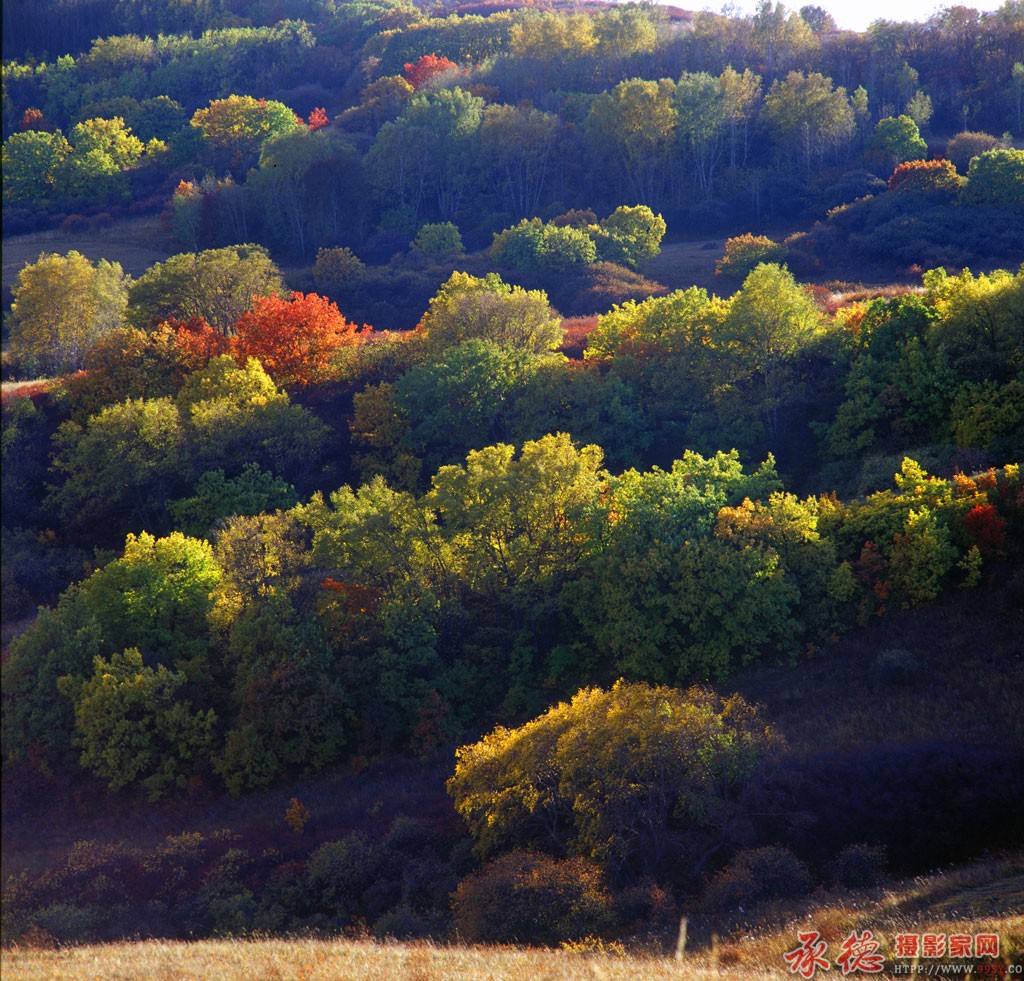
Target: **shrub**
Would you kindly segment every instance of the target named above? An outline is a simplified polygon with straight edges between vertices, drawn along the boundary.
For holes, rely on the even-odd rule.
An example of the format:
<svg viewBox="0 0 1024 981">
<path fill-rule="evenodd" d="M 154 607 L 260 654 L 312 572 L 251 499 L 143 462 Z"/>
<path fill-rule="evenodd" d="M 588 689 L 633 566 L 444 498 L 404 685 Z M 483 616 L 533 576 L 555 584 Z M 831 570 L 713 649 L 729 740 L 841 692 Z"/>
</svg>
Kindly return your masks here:
<svg viewBox="0 0 1024 981">
<path fill-rule="evenodd" d="M 708 910 L 722 910 L 751 905 L 764 900 L 779 898 L 793 898 L 806 894 L 812 884 L 809 868 L 788 848 L 777 844 L 739 852 L 728 866 L 717 874 L 705 891 L 703 903 Z"/>
<path fill-rule="evenodd" d="M 972 159 L 980 154 L 1001 147 L 1000 139 L 988 133 L 971 131 L 964 131 L 954 136 L 947 145 L 946 156 L 961 174 L 966 174 Z"/>
<path fill-rule="evenodd" d="M 885 879 L 887 862 L 885 847 L 873 846 L 863 843 L 856 843 L 843 848 L 836 856 L 829 868 L 830 879 L 834 884 L 850 889 L 868 888 L 877 885 Z"/>
<path fill-rule="evenodd" d="M 756 710 L 737 695 L 723 700 L 710 691 L 696 688 L 684 692 L 667 687 L 620 681 L 607 690 L 582 688 L 570 703 L 561 703 L 514 731 L 500 727 L 476 744 L 460 747 L 448 789 L 483 854 L 542 841 L 561 848 L 566 841 L 575 853 L 594 860 L 623 881 L 646 873 L 664 880 L 690 873 L 710 840 L 719 840 L 740 806 L 737 802 L 765 756 L 775 753 L 781 741 Z"/>
<path fill-rule="evenodd" d="M 898 117 L 887 117 L 880 120 L 877 124 L 874 132 L 868 142 L 869 149 L 898 162 L 917 160 L 923 160 L 927 154 L 927 145 L 921 137 L 917 124 L 908 116 L 902 115 Z"/>
<path fill-rule="evenodd" d="M 559 227 L 551 224 L 544 227 L 536 262 L 540 268 L 563 271 L 575 266 L 584 266 L 594 263 L 597 258 L 597 248 L 592 238 L 583 230 L 569 226 Z"/>
<path fill-rule="evenodd" d="M 412 248 L 425 256 L 435 256 L 459 254 L 464 251 L 463 243 L 457 226 L 450 222 L 423 224 L 412 243 Z"/>
<path fill-rule="evenodd" d="M 900 193 L 912 193 L 927 194 L 951 200 L 955 197 L 961 186 L 962 180 L 949 160 L 917 160 L 900 163 L 893 172 L 888 181 L 888 190 Z"/>
<path fill-rule="evenodd" d="M 473 942 L 492 943 L 512 942 L 551 945 L 606 933 L 614 924 L 614 905 L 599 869 L 583 858 L 557 859 L 537 852 L 514 851 L 496 859 L 461 882 L 453 897 L 454 926 L 462 939 Z"/>
<path fill-rule="evenodd" d="M 358 288 L 365 281 L 366 269 L 362 261 L 347 247 L 319 249 L 313 268 L 313 277 L 316 287 L 327 290 L 349 290 Z"/>
<path fill-rule="evenodd" d="M 1010 149 L 995 149 L 978 155 L 971 160 L 966 183 L 962 193 L 964 203 L 974 205 L 992 205 L 1008 207 L 1024 207 L 1024 150 Z"/>
<path fill-rule="evenodd" d="M 737 237 L 729 238 L 726 242 L 724 256 L 716 262 L 715 269 L 716 275 L 738 280 L 743 280 L 760 263 L 782 263 L 785 259 L 788 251 L 784 245 L 775 242 L 766 236 L 747 233 Z"/>
</svg>

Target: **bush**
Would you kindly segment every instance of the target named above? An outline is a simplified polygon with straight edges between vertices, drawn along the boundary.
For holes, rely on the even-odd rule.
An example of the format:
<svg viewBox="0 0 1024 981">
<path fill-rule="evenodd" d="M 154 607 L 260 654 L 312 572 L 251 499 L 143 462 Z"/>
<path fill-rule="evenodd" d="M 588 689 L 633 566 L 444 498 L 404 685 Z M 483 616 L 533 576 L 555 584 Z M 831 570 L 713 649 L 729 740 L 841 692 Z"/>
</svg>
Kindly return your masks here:
<svg viewBox="0 0 1024 981">
<path fill-rule="evenodd" d="M 978 155 L 971 160 L 962 197 L 964 203 L 974 205 L 988 205 L 1017 208 L 1024 206 L 1024 150 L 1010 149 L 995 149 Z"/>
<path fill-rule="evenodd" d="M 355 289 L 363 285 L 366 275 L 365 265 L 348 247 L 319 249 L 313 268 L 313 279 L 318 288 L 330 291 Z"/>
<path fill-rule="evenodd" d="M 829 871 L 831 883 L 850 889 L 870 888 L 885 880 L 887 863 L 885 847 L 857 843 L 843 848 L 837 855 L 830 865 Z"/>
<path fill-rule="evenodd" d="M 962 180 L 949 160 L 916 160 L 900 163 L 894 170 L 888 181 L 888 190 L 900 193 L 911 193 L 926 194 L 945 200 L 953 200 L 960 188 Z"/>
<path fill-rule="evenodd" d="M 558 859 L 537 852 L 514 851 L 496 859 L 461 882 L 453 897 L 454 925 L 461 939 L 481 943 L 517 943 L 550 945 L 605 933 L 614 926 L 614 904 L 598 867 L 582 858 Z"/>
<path fill-rule="evenodd" d="M 353 833 L 340 840 L 326 843 L 318 848 L 309 858 L 306 875 L 307 885 L 316 908 L 333 917 L 347 918 L 359 911 L 364 893 L 374 884 L 377 861 L 377 850 L 364 835 Z"/>
<path fill-rule="evenodd" d="M 715 269 L 716 275 L 742 281 L 760 263 L 784 263 L 788 251 L 784 245 L 777 243 L 765 236 L 747 233 L 737 237 L 729 238 L 726 242 L 724 256 L 716 262 Z"/>
<path fill-rule="evenodd" d="M 424 224 L 420 229 L 412 243 L 412 248 L 425 256 L 435 256 L 459 254 L 465 251 L 458 227 L 451 222 Z"/>
<path fill-rule="evenodd" d="M 971 131 L 964 131 L 954 136 L 949 142 L 946 152 L 947 157 L 961 174 L 966 174 L 972 159 L 980 154 L 1001 147 L 1000 139 L 988 133 Z"/>
<path fill-rule="evenodd" d="M 723 910 L 752 905 L 765 900 L 779 898 L 793 898 L 805 895 L 813 884 L 809 869 L 790 849 L 779 845 L 770 845 L 761 848 L 739 852 L 728 866 L 717 874 L 705 891 L 703 905 L 710 910 Z"/>
</svg>

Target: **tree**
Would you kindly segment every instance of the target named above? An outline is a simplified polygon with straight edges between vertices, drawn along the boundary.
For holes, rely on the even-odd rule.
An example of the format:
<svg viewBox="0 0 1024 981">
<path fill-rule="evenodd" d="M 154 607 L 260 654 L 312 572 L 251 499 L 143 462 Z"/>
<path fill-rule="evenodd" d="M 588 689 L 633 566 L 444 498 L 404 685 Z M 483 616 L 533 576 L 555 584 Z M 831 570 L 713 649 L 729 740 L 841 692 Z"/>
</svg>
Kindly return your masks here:
<svg viewBox="0 0 1024 981">
<path fill-rule="evenodd" d="M 286 134 L 304 126 L 303 121 L 289 108 L 280 102 L 247 96 L 231 95 L 226 98 L 211 100 L 207 108 L 196 110 L 190 124 L 201 132 L 210 145 L 226 154 L 234 167 L 244 174 L 249 164 L 259 153 L 265 143 L 274 137 Z"/>
<path fill-rule="evenodd" d="M 1024 150 L 1012 149 L 997 149 L 985 152 L 972 159 L 968 172 L 966 185 L 961 193 L 964 203 L 991 205 L 1006 207 L 1021 207 L 1024 203 Z"/>
<path fill-rule="evenodd" d="M 946 155 L 961 175 L 966 175 L 972 159 L 980 154 L 1001 147 L 1000 139 L 987 133 L 981 132 L 964 131 L 955 135 L 949 142 L 947 146 Z"/>
<path fill-rule="evenodd" d="M 822 164 L 827 153 L 838 155 L 854 132 L 854 116 L 844 87 L 834 88 L 831 80 L 818 73 L 803 74 L 791 71 L 784 81 L 775 81 L 765 99 L 764 113 L 770 125 L 773 137 L 788 154 L 791 160 L 801 160 L 808 174 L 815 163 Z"/>
<path fill-rule="evenodd" d="M 46 253 L 20 271 L 13 290 L 13 300 L 8 320 L 12 358 L 29 371 L 51 375 L 67 373 L 82 368 L 88 351 L 106 334 L 122 326 L 128 301 L 129 280 L 119 264 L 102 259 L 95 264 L 75 250 L 65 255 Z"/>
<path fill-rule="evenodd" d="M 366 279 L 366 266 L 353 251 L 345 246 L 339 248 L 322 248 L 318 250 L 316 260 L 313 267 L 313 279 L 318 288 L 330 291 L 356 291 Z"/>
<path fill-rule="evenodd" d="M 822 316 L 812 299 L 797 283 L 787 269 L 776 264 L 762 263 L 747 276 L 741 289 L 734 297 L 723 327 L 723 338 L 733 345 L 737 356 L 735 366 L 741 375 L 748 373 L 756 379 L 756 405 L 764 420 L 769 441 L 773 443 L 780 437 L 782 426 L 780 411 L 790 396 L 791 372 L 794 361 L 812 342 L 819 332 Z"/>
<path fill-rule="evenodd" d="M 838 28 L 833 17 L 828 11 L 817 5 L 805 5 L 800 8 L 799 15 L 813 32 L 818 35 L 836 32 Z"/>
<path fill-rule="evenodd" d="M 231 661 L 235 664 L 234 699 L 238 711 L 214 765 L 232 794 L 263 788 L 285 776 L 310 774 L 338 761 L 348 739 L 350 696 L 340 678 L 324 637 L 314 621 L 299 618 L 288 603 L 273 595 L 243 614 L 232 625 L 230 644 Z"/>
<path fill-rule="evenodd" d="M 588 563 L 577 584 L 571 585 L 569 602 L 580 637 L 572 652 L 579 665 L 606 666 L 637 679 L 667 682 L 726 677 L 738 662 L 748 663 L 765 649 L 791 646 L 798 630 L 792 612 L 799 593 L 786 579 L 777 552 L 770 548 L 746 549 L 712 535 L 720 508 L 760 498 L 779 487 L 771 458 L 752 474 L 744 474 L 736 451 L 706 459 L 688 450 L 668 473 L 657 468 L 641 474 L 630 470 L 611 482 L 604 500 L 610 518 L 601 548 Z"/>
<path fill-rule="evenodd" d="M 926 129 L 933 115 L 933 107 L 931 97 L 922 90 L 917 90 L 906 105 L 906 115 L 910 117 L 921 130 Z"/>
<path fill-rule="evenodd" d="M 524 219 L 537 213 L 541 203 L 560 128 L 559 117 L 527 106 L 489 105 L 483 111 L 480 133 L 480 150 L 486 174 L 499 199 L 516 218 Z"/>
<path fill-rule="evenodd" d="M 665 297 L 652 297 L 642 302 L 628 301 L 599 317 L 597 327 L 590 336 L 585 354 L 588 359 L 609 358 L 648 357 L 659 361 L 671 356 L 695 360 L 700 349 L 708 346 L 710 332 L 719 328 L 727 306 L 717 298 L 710 298 L 705 290 L 693 286 L 685 291 L 677 291 Z"/>
<path fill-rule="evenodd" d="M 73 152 L 64 160 L 63 191 L 67 196 L 75 198 L 101 198 L 114 193 L 126 194 L 128 185 L 120 178 L 122 172 L 137 163 L 145 148 L 141 140 L 132 134 L 121 117 L 111 119 L 93 118 L 76 124 L 69 133 Z"/>
<path fill-rule="evenodd" d="M 239 474 L 247 463 L 255 463 L 263 469 L 298 482 L 316 470 L 328 429 L 305 408 L 291 404 L 288 395 L 277 387 L 257 360 L 250 358 L 241 366 L 230 355 L 212 359 L 206 367 L 190 376 L 176 399 L 183 425 L 187 429 L 195 473 L 221 467 L 232 475 Z"/>
<path fill-rule="evenodd" d="M 137 648 L 148 658 L 184 671 L 194 681 L 207 675 L 206 657 L 209 643 L 209 627 L 207 619 L 213 608 L 215 594 L 221 582 L 222 572 L 209 543 L 174 532 L 161 539 L 144 532 L 126 537 L 122 555 L 94 573 L 79 586 L 85 612 L 97 622 L 108 651 L 115 652 L 128 647 Z"/>
<path fill-rule="evenodd" d="M 481 853 L 487 855 L 512 847 L 540 847 L 592 858 L 621 883 L 643 874 L 681 884 L 696 879 L 707 862 L 732 840 L 744 790 L 763 761 L 778 752 L 782 740 L 738 694 L 724 700 L 708 690 L 692 688 L 689 692 L 619 681 L 610 689 L 588 688 L 517 729 L 498 728 L 477 743 L 461 747 L 456 753 L 456 769 L 447 786 Z"/>
<path fill-rule="evenodd" d="M 284 473 L 297 482 L 316 469 L 327 429 L 306 409 L 291 404 L 286 393 L 279 390 L 257 361 L 250 359 L 242 367 L 230 356 L 220 354 L 188 377 L 174 398 L 129 399 L 104 408 L 81 423 L 68 420 L 55 433 L 52 471 L 59 477 L 47 496 L 47 505 L 56 509 L 68 528 L 82 529 L 99 524 L 118 531 L 168 527 L 167 503 L 188 491 L 195 476 L 220 467 L 232 478 L 251 462 L 272 473 Z"/>
<path fill-rule="evenodd" d="M 730 132 L 730 166 L 745 165 L 749 144 L 749 134 L 750 124 L 756 116 L 762 100 L 762 78 L 746 68 L 741 75 L 729 66 L 719 76 Z M 742 156 L 738 153 L 742 146 Z"/>
<path fill-rule="evenodd" d="M 60 192 L 64 163 L 71 152 L 71 146 L 59 131 L 54 133 L 31 130 L 12 134 L 3 144 L 2 157 L 2 176 L 3 198 L 6 203 L 22 203 L 39 202 Z"/>
<path fill-rule="evenodd" d="M 56 609 L 43 607 L 27 629 L 14 638 L 2 666 L 3 726 L 3 761 L 22 761 L 32 756 L 41 757 L 42 767 L 71 762 L 74 718 L 71 703 L 58 692 L 58 680 L 70 676 L 85 678 L 92 671 L 93 658 L 104 651 L 104 642 L 99 625 L 85 612 L 79 592 L 72 587 L 61 596 Z"/>
<path fill-rule="evenodd" d="M 714 194 L 714 175 L 724 151 L 728 113 L 723 89 L 718 79 L 707 73 L 684 73 L 676 84 L 675 104 L 678 117 L 678 131 L 693 160 L 697 182 L 706 200 L 711 200 Z"/>
<path fill-rule="evenodd" d="M 305 258 L 314 243 L 343 241 L 358 236 L 367 208 L 362 157 L 348 140 L 331 131 L 302 128 L 273 137 L 265 142 L 260 152 L 258 169 L 247 176 L 245 187 L 262 213 L 268 230 L 275 241 Z"/>
<path fill-rule="evenodd" d="M 426 224 L 422 226 L 413 241 L 412 248 L 421 254 L 428 256 L 451 255 L 461 255 L 464 251 L 462 240 L 457 226 L 450 222 Z"/>
<path fill-rule="evenodd" d="M 452 76 L 458 72 L 458 65 L 454 62 L 445 57 L 439 57 L 435 54 L 422 55 L 416 63 L 406 63 L 404 67 L 404 77 L 414 90 L 418 90 L 430 81 L 440 76 Z"/>
<path fill-rule="evenodd" d="M 229 335 L 242 313 L 251 309 L 254 296 L 278 296 L 283 292 L 283 281 L 280 272 L 264 247 L 250 243 L 199 252 L 179 254 L 154 265 L 140 278 L 133 283 L 130 292 L 130 319 L 136 326 L 148 328 L 167 320 L 186 321 L 193 317 L 201 317 L 221 333 Z"/>
<path fill-rule="evenodd" d="M 646 205 L 620 206 L 593 231 L 599 254 L 602 260 L 616 262 L 636 270 L 644 263 L 658 255 L 667 226 L 661 215 L 653 213 Z"/>
<path fill-rule="evenodd" d="M 176 526 L 186 534 L 204 537 L 210 536 L 220 520 L 236 515 L 248 516 L 293 507 L 299 502 L 294 488 L 281 478 L 262 471 L 255 464 L 248 464 L 236 478 L 228 478 L 222 469 L 207 471 L 197 481 L 192 496 L 170 502 L 168 507 Z"/>
<path fill-rule="evenodd" d="M 428 351 L 435 353 L 472 339 L 488 341 L 508 349 L 539 355 L 557 348 L 562 340 L 561 320 L 551 308 L 544 292 L 506 284 L 493 272 L 480 279 L 467 273 L 454 272 L 431 301 L 421 324 Z"/>
<path fill-rule="evenodd" d="M 922 160 L 927 156 L 927 145 L 921 137 L 916 123 L 908 116 L 902 115 L 898 117 L 886 117 L 879 121 L 872 136 L 868 142 L 868 148 L 886 156 L 897 164 L 907 161 Z"/>
<path fill-rule="evenodd" d="M 1015 98 L 1017 127 L 1018 131 L 1021 129 L 1022 113 L 1022 106 L 1024 106 L 1024 62 L 1015 62 L 1011 73 L 1013 93 Z"/>
<path fill-rule="evenodd" d="M 410 369 L 394 384 L 392 399 L 403 429 L 401 444 L 422 460 L 428 474 L 444 463 L 460 459 L 472 449 L 487 445 L 503 437 L 512 400 L 536 368 L 537 360 L 529 352 L 500 346 L 493 341 L 473 338 L 440 351 L 435 359 Z"/>
<path fill-rule="evenodd" d="M 207 618 L 221 574 L 207 544 L 176 534 L 158 540 L 146 533 L 126 539 L 124 554 L 62 593 L 55 608 L 41 608 L 35 622 L 13 642 L 3 668 L 3 736 L 5 760 L 24 758 L 33 745 L 44 753 L 43 764 L 65 763 L 75 725 L 72 702 L 58 692 L 58 682 L 75 687 L 93 675 L 95 658 L 109 658 L 127 647 L 142 647 L 151 666 L 159 662 L 199 683 L 208 678 Z"/>
<path fill-rule="evenodd" d="M 664 187 L 672 149 L 675 142 L 678 113 L 673 100 L 676 85 L 669 79 L 654 81 L 632 79 L 618 84 L 611 91 L 600 94 L 593 102 L 585 121 L 586 134 L 597 161 L 607 161 L 613 165 L 612 176 L 619 190 L 619 201 L 624 196 L 653 207 L 659 202 Z"/>
<path fill-rule="evenodd" d="M 160 664 L 154 668 L 145 665 L 139 650 L 129 649 L 108 659 L 96 658 L 92 677 L 83 681 L 69 681 L 60 687 L 75 705 L 76 737 L 82 748 L 81 764 L 106 780 L 110 789 L 115 791 L 137 782 L 146 788 L 150 801 L 155 801 L 172 789 L 185 789 L 188 777 L 210 751 L 216 717 L 213 710 L 194 710 L 191 701 L 180 696 L 187 677 Z"/>
<path fill-rule="evenodd" d="M 773 3 L 769 0 L 760 0 L 751 21 L 751 40 L 755 53 L 760 56 L 768 77 L 775 77 L 787 68 L 808 60 L 808 56 L 819 44 L 810 24 L 799 14 L 787 10 L 782 3 Z"/>
<path fill-rule="evenodd" d="M 740 236 L 728 238 L 725 244 L 725 251 L 723 257 L 715 262 L 715 275 L 736 279 L 744 279 L 760 263 L 780 263 L 784 261 L 788 250 L 784 246 L 763 235 L 756 236 L 749 233 Z"/>
<path fill-rule="evenodd" d="M 560 582 L 581 562 L 589 547 L 583 527 L 595 509 L 605 478 L 599 446 L 576 447 L 568 435 L 560 433 L 524 443 L 517 457 L 514 447 L 504 443 L 470 451 L 464 465 L 443 466 L 434 476 L 426 504 L 435 510 L 448 535 L 459 541 L 467 580 L 498 603 L 507 602 L 511 592 L 524 591 L 533 599 L 523 610 L 536 610 L 544 595 L 557 595 Z"/>
<path fill-rule="evenodd" d="M 331 375 L 333 355 L 342 348 L 359 344 L 363 337 L 354 324 L 346 320 L 334 303 L 316 294 L 292 292 L 287 299 L 270 296 L 253 296 L 253 310 L 242 313 L 234 326 L 233 351 L 242 363 L 250 357 L 258 360 L 276 384 L 287 387 L 308 385 L 327 380 Z"/>
<path fill-rule="evenodd" d="M 116 533 L 143 527 L 164 527 L 166 522 L 166 503 L 191 477 L 191 464 L 179 412 L 170 397 L 145 400 L 127 400 L 105 408 L 82 424 L 71 421 L 64 422 L 53 437 L 52 470 L 59 481 L 48 491 L 47 506 L 55 509 L 65 526 L 80 531 L 101 526 Z"/>
<path fill-rule="evenodd" d="M 397 120 L 382 127 L 367 158 L 369 173 L 381 196 L 412 206 L 417 213 L 429 195 L 437 215 L 444 221 L 457 220 L 468 187 L 484 105 L 483 100 L 459 88 L 420 93 L 413 97 Z"/>
<path fill-rule="evenodd" d="M 564 272 L 572 268 L 592 264 L 597 260 L 598 253 L 594 235 L 600 231 L 597 226 L 589 229 L 566 224 L 544 223 L 537 217 L 529 220 L 523 219 L 516 225 L 495 234 L 488 254 L 500 263 L 522 269 L 546 270 Z"/>
<path fill-rule="evenodd" d="M 928 161 L 920 160 L 902 163 L 897 166 L 888 180 L 888 190 L 900 193 L 919 193 L 932 195 L 951 201 L 956 197 L 962 185 L 963 181 L 949 160 L 938 160 Z"/>
</svg>

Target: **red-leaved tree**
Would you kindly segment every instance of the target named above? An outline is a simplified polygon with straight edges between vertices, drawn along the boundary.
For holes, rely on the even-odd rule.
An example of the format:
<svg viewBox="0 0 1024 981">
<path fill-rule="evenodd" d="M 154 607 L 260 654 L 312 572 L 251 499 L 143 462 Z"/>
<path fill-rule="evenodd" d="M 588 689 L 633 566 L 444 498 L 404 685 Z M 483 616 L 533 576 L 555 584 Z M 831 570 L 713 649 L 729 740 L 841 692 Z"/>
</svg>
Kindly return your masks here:
<svg viewBox="0 0 1024 981">
<path fill-rule="evenodd" d="M 895 169 L 888 182 L 888 190 L 900 193 L 918 193 L 953 196 L 959 191 L 962 181 L 955 168 L 949 161 L 944 160 L 910 161 L 899 164 Z"/>
<path fill-rule="evenodd" d="M 231 340 L 213 328 L 203 317 L 197 315 L 185 320 L 171 320 L 164 324 L 174 332 L 175 342 L 183 369 L 188 373 L 201 370 L 206 367 L 213 358 L 229 353 L 231 349 Z"/>
<path fill-rule="evenodd" d="M 352 346 L 362 342 L 364 333 L 345 318 L 333 302 L 316 294 L 292 292 L 286 300 L 276 297 L 255 297 L 252 310 L 241 315 L 235 324 L 235 336 L 232 341 L 233 354 L 242 362 L 249 357 L 257 358 L 278 385 L 308 385 L 329 379 L 333 354 L 341 348 Z"/>
<path fill-rule="evenodd" d="M 974 506 L 963 518 L 964 525 L 973 542 L 984 557 L 993 557 L 1003 555 L 1006 541 L 1007 523 L 999 514 L 992 504 Z"/>
<path fill-rule="evenodd" d="M 439 57 L 434 53 L 422 56 L 414 63 L 405 63 L 404 68 L 404 74 L 407 81 L 414 89 L 418 89 L 431 78 L 459 67 L 456 63 L 443 56 Z"/>
<path fill-rule="evenodd" d="M 329 118 L 324 107 L 316 107 L 310 114 L 307 121 L 307 125 L 310 131 L 315 131 L 327 126 L 329 122 Z"/>
</svg>

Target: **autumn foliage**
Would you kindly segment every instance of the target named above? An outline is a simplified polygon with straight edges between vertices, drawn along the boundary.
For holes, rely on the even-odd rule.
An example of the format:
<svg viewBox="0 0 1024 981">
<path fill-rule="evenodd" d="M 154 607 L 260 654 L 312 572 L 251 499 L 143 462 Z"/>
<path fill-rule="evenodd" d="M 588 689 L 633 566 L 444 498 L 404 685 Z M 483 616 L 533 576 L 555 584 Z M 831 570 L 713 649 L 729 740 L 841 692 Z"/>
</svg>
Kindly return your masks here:
<svg viewBox="0 0 1024 981">
<path fill-rule="evenodd" d="M 433 77 L 458 68 L 458 64 L 443 56 L 439 57 L 434 53 L 422 56 L 414 63 L 405 63 L 404 68 L 405 78 L 414 89 L 418 89 Z"/>
<path fill-rule="evenodd" d="M 176 344 L 183 365 L 188 372 L 204 369 L 213 358 L 230 352 L 231 344 L 230 340 L 215 329 L 201 316 L 195 316 L 185 320 L 170 321 L 167 325 L 174 331 Z"/>
<path fill-rule="evenodd" d="M 992 557 L 1004 554 L 1004 548 L 1006 541 L 1007 523 L 999 514 L 993 504 L 984 504 L 973 507 L 964 517 L 964 524 L 972 540 L 984 557 Z"/>
<path fill-rule="evenodd" d="M 908 192 L 927 193 L 940 193 L 955 195 L 959 190 L 962 180 L 949 160 L 919 160 L 901 163 L 895 169 L 888 182 L 889 190 L 904 193 Z"/>
<path fill-rule="evenodd" d="M 315 131 L 325 127 L 329 124 L 329 118 L 324 107 L 315 107 L 307 119 L 307 125 L 310 131 Z"/>
<path fill-rule="evenodd" d="M 287 299 L 270 296 L 254 298 L 253 310 L 242 314 L 235 324 L 235 336 L 232 341 L 233 354 L 241 361 L 251 357 L 257 359 L 278 385 L 307 385 L 325 380 L 329 376 L 332 356 L 337 350 L 363 342 L 363 331 L 345 319 L 334 302 L 313 293 L 292 292 Z"/>
</svg>

